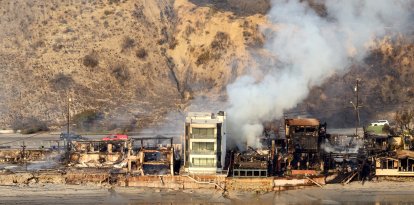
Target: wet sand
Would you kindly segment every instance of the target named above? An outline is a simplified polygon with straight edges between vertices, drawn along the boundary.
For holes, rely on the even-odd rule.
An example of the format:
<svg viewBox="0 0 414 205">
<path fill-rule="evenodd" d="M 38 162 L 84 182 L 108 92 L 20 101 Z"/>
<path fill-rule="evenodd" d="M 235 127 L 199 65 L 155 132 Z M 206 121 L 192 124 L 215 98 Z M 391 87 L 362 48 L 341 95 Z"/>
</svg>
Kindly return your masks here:
<svg viewBox="0 0 414 205">
<path fill-rule="evenodd" d="M 225 197 L 222 196 L 222 192 L 218 190 L 180 190 L 158 189 L 123 187 L 112 188 L 108 187 L 101 187 L 94 185 L 56 185 L 52 184 L 24 186 L 0 186 L 0 204 L 251 204 L 305 204 L 309 205 L 326 204 L 388 204 L 414 204 L 414 182 L 397 182 L 384 181 L 380 182 L 369 182 L 362 184 L 358 181 L 344 186 L 340 185 L 327 185 L 322 188 L 316 187 L 311 187 L 305 189 L 266 193 L 265 194 L 253 192 L 231 192 Z"/>
</svg>

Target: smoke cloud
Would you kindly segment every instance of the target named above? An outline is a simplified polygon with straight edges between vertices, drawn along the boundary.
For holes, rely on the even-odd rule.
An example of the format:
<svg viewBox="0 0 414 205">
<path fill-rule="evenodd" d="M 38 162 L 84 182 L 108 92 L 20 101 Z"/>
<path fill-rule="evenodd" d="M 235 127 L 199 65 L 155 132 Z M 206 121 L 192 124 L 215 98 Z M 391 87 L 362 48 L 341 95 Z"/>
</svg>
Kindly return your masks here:
<svg viewBox="0 0 414 205">
<path fill-rule="evenodd" d="M 330 0 L 317 2 L 325 5 L 327 15 L 320 16 L 309 5 L 308 1 L 290 0 L 273 0 L 268 16 L 269 21 L 276 27 L 276 31 L 265 33 L 267 40 L 264 47 L 274 54 L 280 63 L 272 68 L 259 70 L 263 75 L 259 77 L 251 75 L 242 76 L 227 87 L 229 102 L 228 116 L 231 139 L 242 149 L 245 143 L 250 146 L 257 146 L 255 138 L 261 135 L 263 130 L 262 123 L 282 117 L 284 112 L 295 107 L 308 96 L 310 88 L 321 84 L 334 74 L 344 74 L 350 65 L 363 59 L 367 54 L 375 39 L 400 33 L 404 33 L 404 29 L 409 25 L 410 11 L 409 1 L 369 0 L 364 1 L 356 0 Z"/>
</svg>

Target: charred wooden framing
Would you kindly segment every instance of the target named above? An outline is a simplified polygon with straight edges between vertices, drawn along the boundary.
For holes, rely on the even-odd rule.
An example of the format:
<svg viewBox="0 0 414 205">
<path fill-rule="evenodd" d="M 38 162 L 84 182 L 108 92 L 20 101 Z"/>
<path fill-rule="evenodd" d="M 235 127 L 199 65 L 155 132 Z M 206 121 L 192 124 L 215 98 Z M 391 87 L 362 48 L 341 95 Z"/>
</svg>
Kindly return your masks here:
<svg viewBox="0 0 414 205">
<path fill-rule="evenodd" d="M 67 164 L 66 170 L 75 170 L 68 177 L 69 181 L 73 179 L 98 181 L 123 179 L 125 184 L 132 183 L 140 184 L 142 179 L 147 177 L 152 179 L 166 175 L 173 180 L 175 175 L 179 175 L 180 167 L 185 173 L 179 177 L 206 184 L 214 182 L 206 181 L 209 177 L 218 178 L 232 176 L 234 181 L 247 181 L 239 178 L 254 178 L 258 181 L 275 176 L 280 177 L 298 175 L 316 175 L 346 172 L 351 176 L 364 176 L 364 171 L 376 169 L 375 176 L 414 176 L 414 138 L 408 133 L 399 136 L 377 135 L 366 132 L 364 138 L 353 135 L 331 135 L 326 133 L 326 124 L 321 124 L 319 120 L 310 118 L 306 119 L 285 119 L 279 128 L 265 129 L 262 136 L 258 137 L 263 146 L 259 149 L 254 149 L 250 147 L 245 151 L 232 153 L 226 150 L 226 115 L 223 111 L 218 113 L 192 113 L 187 116 L 184 128 L 183 145 L 177 146 L 173 142 L 173 137 L 156 136 L 148 138 L 134 137 L 124 140 L 69 140 L 65 147 Z M 28 149 L 24 146 L 20 149 L 11 149 L 4 146 L 0 151 L 0 162 L 16 163 L 28 161 L 41 160 L 55 149 Z M 76 170 L 81 170 L 93 177 L 95 172 L 97 177 L 83 178 Z M 59 141 L 57 150 L 61 152 Z M 336 149 L 326 149 L 328 145 Z M 183 154 L 183 166 L 180 158 Z"/>
<path fill-rule="evenodd" d="M 256 150 L 252 148 L 248 148 L 250 149 L 246 151 L 241 153 L 236 153 L 234 157 L 233 172 L 232 170 L 233 177 L 265 177 L 269 176 L 269 170 L 271 161 L 270 150 Z"/>
<path fill-rule="evenodd" d="M 160 136 L 148 138 L 131 138 L 127 140 L 89 140 L 75 141 L 71 142 L 69 157 L 70 164 L 76 167 L 110 168 L 118 169 L 122 172 L 141 175 L 174 175 L 175 171 L 174 167 L 175 163 L 180 163 L 175 160 L 173 141 L 173 138 L 168 138 Z M 166 145 L 159 143 L 166 140 L 170 142 L 170 143 Z M 149 141 L 155 142 L 145 144 L 145 142 Z M 137 146 L 137 141 L 140 144 Z"/>
<path fill-rule="evenodd" d="M 129 151 L 127 148 L 130 141 L 120 140 L 107 141 L 99 140 L 84 140 L 82 141 L 72 141 L 70 146 L 69 157 L 69 163 L 77 167 L 111 167 L 122 162 L 127 155 Z"/>
<path fill-rule="evenodd" d="M 1 149 L 0 152 L 0 162 L 15 163 L 20 163 L 28 161 L 35 161 L 44 159 L 47 155 L 49 155 L 52 151 L 48 149 L 13 149 L 7 148 L 9 149 Z"/>
<path fill-rule="evenodd" d="M 320 147 L 322 140 L 325 135 L 326 125 L 321 125 L 319 120 L 311 118 L 304 119 L 285 119 L 285 132 L 287 144 L 287 169 L 291 170 L 290 174 L 318 174 L 313 171 L 306 172 L 300 171 L 294 171 L 297 170 L 315 170 L 319 171 L 323 170 L 323 162 L 321 159 L 321 152 Z"/>
<path fill-rule="evenodd" d="M 179 163 L 179 161 L 175 159 L 175 155 L 173 143 L 173 138 L 171 137 L 156 136 L 151 138 L 132 138 L 133 142 L 140 142 L 140 148 L 138 149 L 138 153 L 136 157 L 130 155 L 128 159 L 128 171 L 133 172 L 140 171 L 142 175 L 166 175 L 168 174 L 173 175 L 178 170 L 175 170 L 175 163 Z M 168 141 L 171 143 L 166 146 L 159 146 L 161 141 Z M 155 144 L 143 144 L 147 141 L 155 141 Z M 134 146 L 134 144 L 131 145 Z"/>
</svg>

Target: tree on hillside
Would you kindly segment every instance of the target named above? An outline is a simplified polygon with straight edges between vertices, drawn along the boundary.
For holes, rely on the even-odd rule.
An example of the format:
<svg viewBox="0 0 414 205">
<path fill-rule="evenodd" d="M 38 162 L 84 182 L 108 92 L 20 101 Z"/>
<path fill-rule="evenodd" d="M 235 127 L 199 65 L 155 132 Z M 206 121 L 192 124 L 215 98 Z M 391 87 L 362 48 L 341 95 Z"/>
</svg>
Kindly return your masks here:
<svg viewBox="0 0 414 205">
<path fill-rule="evenodd" d="M 402 131 L 407 130 L 411 133 L 412 128 L 411 125 L 414 120 L 414 110 L 412 109 L 404 109 L 396 112 L 395 119 L 396 124 L 401 130 Z"/>
</svg>

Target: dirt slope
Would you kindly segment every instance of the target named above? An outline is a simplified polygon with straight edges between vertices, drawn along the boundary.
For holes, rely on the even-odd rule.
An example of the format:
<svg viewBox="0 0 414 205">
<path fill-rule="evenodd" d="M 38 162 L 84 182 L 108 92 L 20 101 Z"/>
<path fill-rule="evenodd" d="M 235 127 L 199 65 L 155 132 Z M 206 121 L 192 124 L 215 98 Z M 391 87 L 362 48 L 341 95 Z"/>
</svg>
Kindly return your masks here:
<svg viewBox="0 0 414 205">
<path fill-rule="evenodd" d="M 0 60 L 1 64 L 0 87 L 0 122 L 3 127 L 8 127 L 16 121 L 31 117 L 59 126 L 64 123 L 66 114 L 67 96 L 72 97 L 71 110 L 72 115 L 91 109 L 104 114 L 104 118 L 114 120 L 121 124 L 131 123 L 140 127 L 163 118 L 167 113 L 185 108 L 193 96 L 203 92 L 221 92 L 224 86 L 253 62 L 248 51 L 249 47 L 263 43 L 263 35 L 258 31 L 260 23 L 264 21 L 264 16 L 253 11 L 251 15 L 243 16 L 234 15 L 232 10 L 220 10 L 213 4 L 202 5 L 198 2 L 191 2 L 186 0 L 134 1 L 113 0 L 60 2 L 56 0 L 38 1 L 19 1 L 0 1 L 0 27 Z"/>
<path fill-rule="evenodd" d="M 226 101 L 225 86 L 244 73 L 274 66 L 277 60 L 262 47 L 265 41 L 264 33 L 271 27 L 267 24 L 265 15 L 270 5 L 268 0 L 156 0 L 133 1 L 129 0 L 79 0 L 67 2 L 56 0 L 33 1 L 19 0 L 0 0 L 0 85 L 0 129 L 12 126 L 17 121 L 31 117 L 48 123 L 50 127 L 58 129 L 65 124 L 68 96 L 72 97 L 71 116 L 91 110 L 100 117 L 99 129 L 111 129 L 122 126 L 143 127 L 159 123 L 170 113 L 185 111 L 193 99 L 202 96 L 221 96 L 221 101 Z M 313 89 L 307 100 L 298 108 L 299 114 L 306 113 L 339 124 L 353 125 L 354 116 L 348 100 L 354 96 L 351 89 L 356 78 L 363 79 L 364 96 L 362 100 L 366 105 L 362 117 L 367 120 L 388 115 L 395 107 L 411 100 L 414 86 L 412 82 L 414 56 L 411 35 L 397 40 L 380 42 L 364 65 L 355 65 L 347 75 L 333 78 L 323 86 Z M 323 16 L 325 11 L 322 5 L 316 5 L 314 9 Z"/>
</svg>

